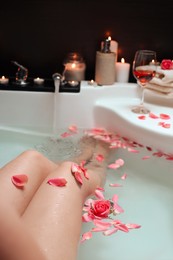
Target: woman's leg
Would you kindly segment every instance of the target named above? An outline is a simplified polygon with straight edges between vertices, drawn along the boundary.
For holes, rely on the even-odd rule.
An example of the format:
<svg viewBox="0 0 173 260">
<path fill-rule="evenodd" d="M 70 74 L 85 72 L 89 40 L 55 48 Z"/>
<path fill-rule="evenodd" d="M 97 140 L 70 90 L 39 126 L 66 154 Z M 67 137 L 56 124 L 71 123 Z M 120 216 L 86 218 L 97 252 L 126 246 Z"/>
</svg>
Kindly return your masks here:
<svg viewBox="0 0 173 260">
<path fill-rule="evenodd" d="M 21 220 L 16 214 L 8 205 L 2 204 L 1 203 L 0 212 L 0 259 L 3 260 L 46 260 L 38 245 L 36 240 L 34 240 L 32 235 L 31 235 L 29 230 L 24 223 L 21 222 Z"/>
<path fill-rule="evenodd" d="M 59 166 L 52 162 L 36 151 L 32 150 L 27 150 L 29 151 L 24 152 L 16 158 L 10 162 L 0 169 L 0 203 L 4 203 L 10 206 L 11 210 L 15 210 L 20 217 L 32 198 L 34 194 L 42 182 L 51 171 L 55 170 Z M 11 176 L 19 174 L 24 174 L 28 176 L 28 182 L 23 189 L 15 187 L 11 180 Z"/>
<path fill-rule="evenodd" d="M 103 143 L 98 141 L 97 147 L 93 156 L 93 161 L 87 164 L 89 180 L 83 177 L 83 186 L 79 186 L 71 172 L 72 162 L 65 162 L 63 163 L 49 175 L 45 179 L 36 193 L 26 210 L 22 218 L 24 223 L 28 226 L 33 236 L 37 240 L 47 259 L 54 260 L 60 259 L 63 260 L 75 260 L 76 258 L 77 252 L 81 229 L 82 212 L 83 204 L 87 197 L 93 193 L 96 188 L 104 183 L 105 179 L 106 162 L 98 162 L 95 158 L 96 154 L 101 153 L 105 156 L 107 161 L 109 151 L 108 146 Z M 64 187 L 55 187 L 47 184 L 48 179 L 55 178 L 58 177 L 64 177 L 67 181 L 67 185 Z M 85 159 L 88 157 L 88 145 L 86 150 L 85 148 L 83 154 L 80 158 Z M 87 151 L 87 155 L 86 157 L 85 151 Z M 78 157 L 77 159 L 74 161 L 78 161 Z"/>
</svg>

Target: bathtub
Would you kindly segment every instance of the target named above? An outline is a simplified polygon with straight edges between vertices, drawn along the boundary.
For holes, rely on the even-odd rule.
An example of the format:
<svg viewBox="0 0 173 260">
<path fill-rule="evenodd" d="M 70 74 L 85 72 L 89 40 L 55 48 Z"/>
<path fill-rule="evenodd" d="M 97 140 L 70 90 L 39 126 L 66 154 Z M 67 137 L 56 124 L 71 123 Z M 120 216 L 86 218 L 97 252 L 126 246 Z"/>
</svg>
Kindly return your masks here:
<svg viewBox="0 0 173 260">
<path fill-rule="evenodd" d="M 173 237 L 172 225 L 173 175 L 173 165 L 172 161 L 173 147 L 173 130 L 171 125 L 172 119 L 164 121 L 170 123 L 170 128 L 165 128 L 158 123 L 163 120 L 148 117 L 141 119 L 135 114 L 131 112 L 131 107 L 139 103 L 140 99 L 140 89 L 136 84 L 130 83 L 116 83 L 111 86 L 89 86 L 87 81 L 81 82 L 81 91 L 78 93 L 60 93 L 57 89 L 55 93 L 47 92 L 7 91 L 0 91 L 0 165 L 2 166 L 21 152 L 29 148 L 36 147 L 44 143 L 45 139 L 56 135 L 60 132 L 66 131 L 69 125 L 76 125 L 79 129 L 83 129 L 97 127 L 103 127 L 110 131 L 115 132 L 139 145 L 137 147 L 138 153 L 134 152 L 128 152 L 127 149 L 118 149 L 116 152 L 116 158 L 123 158 L 125 162 L 124 166 L 117 170 L 109 170 L 106 185 L 106 195 L 110 197 L 116 192 L 119 197 L 119 204 L 124 208 L 124 213 L 116 217 L 126 223 L 136 223 L 142 226 L 140 229 L 130 231 L 129 233 L 119 232 L 111 236 L 106 237 L 99 233 L 95 233 L 92 239 L 85 242 L 80 245 L 78 255 L 78 260 L 86 260 L 90 259 L 101 260 L 151 260 L 169 260 L 173 259 L 173 249 L 172 245 Z M 173 116 L 172 100 L 152 93 L 147 93 L 146 97 L 146 101 L 153 114 L 157 115 L 164 114 Z M 117 182 L 121 184 L 121 187 L 115 188 L 109 186 L 109 182 Z M 81 234 L 90 228 L 90 224 L 83 224 Z M 120 177 L 126 172 L 127 177 L 124 181 Z"/>
</svg>

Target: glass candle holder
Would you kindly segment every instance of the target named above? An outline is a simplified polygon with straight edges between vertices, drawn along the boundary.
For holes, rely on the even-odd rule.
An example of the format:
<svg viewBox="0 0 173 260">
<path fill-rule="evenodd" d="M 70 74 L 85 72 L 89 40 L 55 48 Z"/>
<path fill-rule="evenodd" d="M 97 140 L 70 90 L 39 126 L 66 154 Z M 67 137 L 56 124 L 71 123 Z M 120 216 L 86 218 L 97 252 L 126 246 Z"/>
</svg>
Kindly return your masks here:
<svg viewBox="0 0 173 260">
<path fill-rule="evenodd" d="M 71 81 L 69 82 L 75 81 L 79 82 L 85 79 L 85 72 L 86 66 L 82 56 L 78 53 L 76 53 L 72 52 L 74 53 L 69 53 L 65 59 L 63 63 L 64 67 L 63 75 L 63 79 L 68 82 Z"/>
</svg>

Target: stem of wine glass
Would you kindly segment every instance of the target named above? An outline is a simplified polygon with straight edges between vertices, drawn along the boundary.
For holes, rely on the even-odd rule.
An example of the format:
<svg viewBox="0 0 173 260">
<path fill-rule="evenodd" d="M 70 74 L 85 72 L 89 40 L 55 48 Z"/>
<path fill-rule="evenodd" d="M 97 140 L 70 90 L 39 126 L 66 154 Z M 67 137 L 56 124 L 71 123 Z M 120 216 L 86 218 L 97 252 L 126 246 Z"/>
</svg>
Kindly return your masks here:
<svg viewBox="0 0 173 260">
<path fill-rule="evenodd" d="M 145 90 L 145 87 L 143 86 L 141 86 L 142 93 L 141 94 L 141 105 L 144 105 L 144 96 L 145 92 L 144 94 Z"/>
</svg>

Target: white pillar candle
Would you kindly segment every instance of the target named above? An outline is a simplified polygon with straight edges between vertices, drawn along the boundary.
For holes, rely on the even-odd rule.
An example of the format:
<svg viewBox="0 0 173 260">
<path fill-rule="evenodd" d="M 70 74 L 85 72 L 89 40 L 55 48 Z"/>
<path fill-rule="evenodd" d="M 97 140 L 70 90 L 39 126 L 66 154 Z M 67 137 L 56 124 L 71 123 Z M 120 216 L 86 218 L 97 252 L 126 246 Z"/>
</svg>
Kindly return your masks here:
<svg viewBox="0 0 173 260">
<path fill-rule="evenodd" d="M 0 84 L 8 84 L 9 83 L 9 79 L 7 78 L 4 77 L 6 76 L 2 76 L 0 79 Z"/>
<path fill-rule="evenodd" d="M 122 57 L 121 62 L 116 62 L 115 66 L 116 78 L 116 82 L 128 82 L 129 80 L 130 65 L 129 63 L 125 63 L 125 59 L 123 58 Z"/>
<path fill-rule="evenodd" d="M 40 85 L 44 83 L 44 79 L 38 77 L 34 79 L 34 83 Z"/>
</svg>

